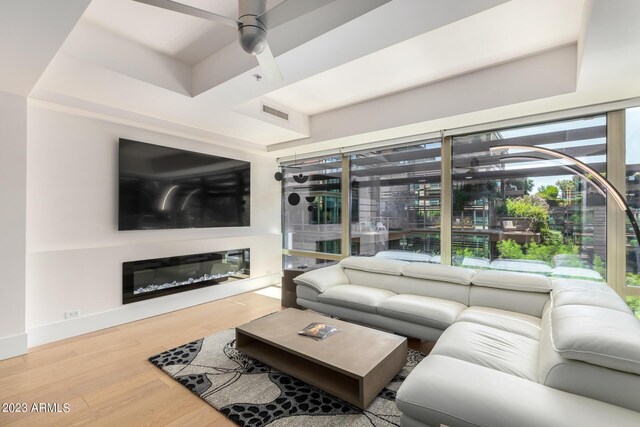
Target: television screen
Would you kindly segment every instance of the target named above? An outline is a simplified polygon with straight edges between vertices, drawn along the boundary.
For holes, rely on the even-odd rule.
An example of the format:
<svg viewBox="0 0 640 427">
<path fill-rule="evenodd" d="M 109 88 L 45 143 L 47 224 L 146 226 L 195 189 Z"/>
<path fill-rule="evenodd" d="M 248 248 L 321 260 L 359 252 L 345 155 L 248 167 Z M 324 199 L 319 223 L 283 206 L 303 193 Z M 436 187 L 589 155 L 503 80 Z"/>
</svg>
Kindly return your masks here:
<svg viewBox="0 0 640 427">
<path fill-rule="evenodd" d="M 119 140 L 119 211 L 118 230 L 224 227 L 250 226 L 250 162 L 243 161 L 182 150 L 124 139 Z"/>
</svg>

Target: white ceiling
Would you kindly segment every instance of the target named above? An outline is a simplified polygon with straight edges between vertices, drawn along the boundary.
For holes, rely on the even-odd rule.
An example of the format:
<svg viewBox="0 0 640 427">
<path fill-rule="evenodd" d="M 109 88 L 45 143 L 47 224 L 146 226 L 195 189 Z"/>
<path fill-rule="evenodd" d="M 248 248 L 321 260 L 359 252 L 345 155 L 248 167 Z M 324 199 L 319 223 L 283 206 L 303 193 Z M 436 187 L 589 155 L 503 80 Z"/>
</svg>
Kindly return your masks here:
<svg viewBox="0 0 640 427">
<path fill-rule="evenodd" d="M 236 39 L 236 32 L 231 28 L 209 21 L 127 0 L 93 0 L 82 18 L 87 21 L 153 50 L 175 58 L 188 65 L 193 65 L 201 61 Z M 183 3 L 229 17 L 237 18 L 237 5 L 235 1 L 212 0 L 185 0 Z"/>
<path fill-rule="evenodd" d="M 366 100 L 444 79 L 557 47 L 577 42 L 584 4 L 584 0 L 545 0 L 529 1 L 517 0 L 482 12 L 370 54 L 270 93 L 266 96 L 275 101 L 309 115 L 317 114 Z"/>
<path fill-rule="evenodd" d="M 261 152 L 300 152 L 422 132 L 546 111 L 639 96 L 640 40 L 640 1 L 618 0 L 614 3 L 589 0 L 393 0 L 363 15 L 360 9 L 375 0 L 336 0 L 311 13 L 271 30 L 268 38 L 286 81 L 280 84 L 255 81 L 251 75 L 260 71 L 254 58 L 244 53 L 237 43 L 235 31 L 210 22 L 127 0 L 93 0 L 55 56 L 31 91 L 31 98 L 75 109 L 193 135 L 212 142 L 235 145 Z M 0 6 L 7 38 L 19 32 L 47 36 L 38 20 L 31 23 L 13 19 L 10 7 Z M 237 13 L 235 0 L 180 0 L 191 5 L 234 18 Z M 259 111 L 263 101 L 290 112 L 290 123 L 267 116 Z M 52 21 L 68 19 L 69 14 L 49 12 Z M 10 43 L 0 44 L 0 56 L 10 56 Z"/>
</svg>

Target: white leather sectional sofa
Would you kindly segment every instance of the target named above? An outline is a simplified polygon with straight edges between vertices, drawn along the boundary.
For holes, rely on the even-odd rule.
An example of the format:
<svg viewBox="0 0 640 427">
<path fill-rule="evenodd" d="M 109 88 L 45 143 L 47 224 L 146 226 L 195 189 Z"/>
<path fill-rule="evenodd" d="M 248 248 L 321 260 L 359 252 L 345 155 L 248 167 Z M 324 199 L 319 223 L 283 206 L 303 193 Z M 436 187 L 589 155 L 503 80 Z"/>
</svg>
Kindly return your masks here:
<svg viewBox="0 0 640 427">
<path fill-rule="evenodd" d="M 401 426 L 537 426 L 640 426 L 640 323 L 620 297 L 603 283 L 551 278 L 536 275 L 496 271 L 480 271 L 441 265 L 362 257 L 350 257 L 333 266 L 308 272 L 296 278 L 298 304 L 317 311 L 392 331 L 407 336 L 437 341 L 431 353 L 409 375 L 397 393 L 396 404 L 402 413 Z"/>
</svg>

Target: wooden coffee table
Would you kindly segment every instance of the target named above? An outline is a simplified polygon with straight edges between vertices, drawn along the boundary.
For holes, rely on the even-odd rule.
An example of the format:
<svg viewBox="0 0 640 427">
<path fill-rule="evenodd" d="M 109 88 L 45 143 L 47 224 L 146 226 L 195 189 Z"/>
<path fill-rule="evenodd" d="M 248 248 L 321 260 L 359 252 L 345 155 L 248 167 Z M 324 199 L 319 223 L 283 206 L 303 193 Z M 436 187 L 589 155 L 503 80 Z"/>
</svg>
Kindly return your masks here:
<svg viewBox="0 0 640 427">
<path fill-rule="evenodd" d="M 406 363 L 407 349 L 407 339 L 395 335 L 323 316 L 316 313 L 289 308 L 282 311 L 260 318 L 236 328 L 236 349 L 262 362 L 319 388 L 360 408 L 365 408 Z M 321 340 L 299 335 L 298 331 L 312 322 L 324 322 L 338 327 L 340 332 Z"/>
</svg>

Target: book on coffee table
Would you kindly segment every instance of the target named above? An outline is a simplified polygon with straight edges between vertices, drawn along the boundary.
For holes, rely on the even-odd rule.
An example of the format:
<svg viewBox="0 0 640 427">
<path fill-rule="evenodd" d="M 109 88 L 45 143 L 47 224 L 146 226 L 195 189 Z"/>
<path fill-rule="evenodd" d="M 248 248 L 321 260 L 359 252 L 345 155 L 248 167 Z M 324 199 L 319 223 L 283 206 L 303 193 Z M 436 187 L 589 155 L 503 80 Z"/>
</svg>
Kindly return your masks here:
<svg viewBox="0 0 640 427">
<path fill-rule="evenodd" d="M 336 326 L 318 322 L 312 322 L 304 328 L 298 332 L 299 334 L 311 337 L 317 339 L 324 339 L 340 331 Z"/>
</svg>

